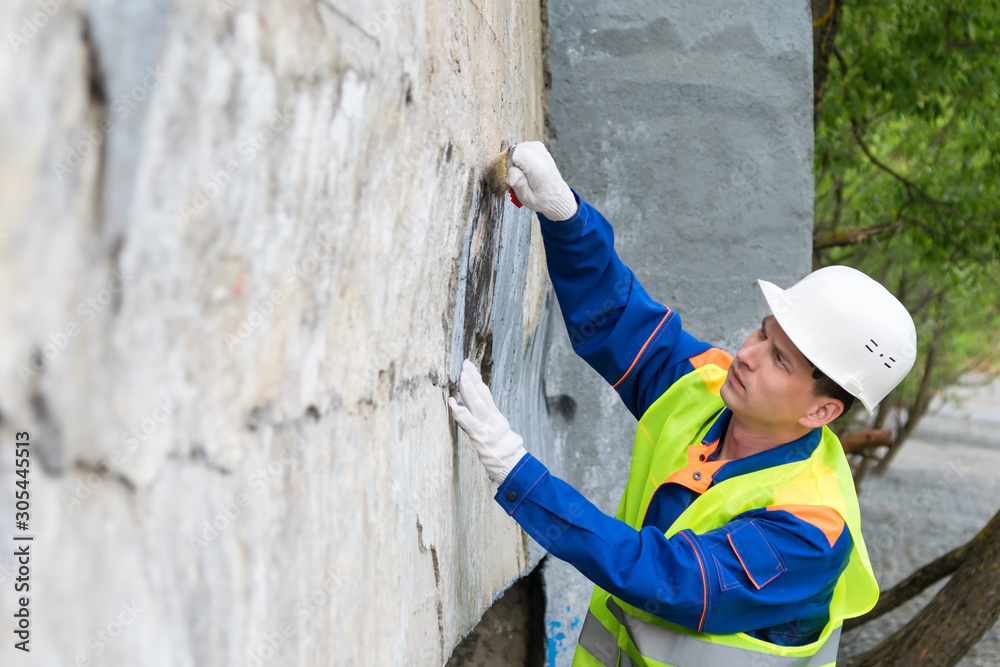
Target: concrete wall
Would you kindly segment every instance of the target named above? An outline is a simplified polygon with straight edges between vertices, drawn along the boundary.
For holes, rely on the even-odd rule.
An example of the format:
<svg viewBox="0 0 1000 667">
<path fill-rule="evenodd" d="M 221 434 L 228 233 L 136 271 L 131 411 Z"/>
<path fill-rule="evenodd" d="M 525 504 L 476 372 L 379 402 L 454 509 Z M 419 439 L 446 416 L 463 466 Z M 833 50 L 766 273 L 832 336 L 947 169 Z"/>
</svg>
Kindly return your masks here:
<svg viewBox="0 0 1000 667">
<path fill-rule="evenodd" d="M 441 665 L 498 594 L 541 556 L 492 500 L 493 489 L 467 442 L 456 439 L 445 403 L 463 356 L 480 360 L 514 426 L 533 442 L 548 440 L 540 383 L 547 324 L 543 259 L 527 213 L 486 195 L 479 184 L 482 166 L 510 140 L 543 135 L 542 17 L 537 3 L 491 1 L 283 0 L 22 0 L 0 3 L 0 82 L 0 303 L 0 553 L 0 663 L 43 665 Z M 31 656 L 12 648 L 14 440 L 17 430 L 31 433 L 30 528 L 31 535 Z"/>
<path fill-rule="evenodd" d="M 552 81 L 551 102 L 557 164 L 572 187 L 605 214 L 615 227 L 618 252 L 653 296 L 679 312 L 688 331 L 733 352 L 767 311 L 755 281 L 759 276 L 787 287 L 809 271 L 812 223 L 812 48 L 810 8 L 807 2 L 694 0 L 667 3 L 635 0 L 613 3 L 573 0 L 549 0 Z M 614 514 L 626 479 L 635 422 L 601 378 L 573 355 L 561 319 L 554 317 L 553 344 L 545 378 L 557 432 L 548 463 L 607 512 Z M 550 558 L 545 563 L 549 665 L 569 665 L 592 588 L 571 566 Z"/>
</svg>

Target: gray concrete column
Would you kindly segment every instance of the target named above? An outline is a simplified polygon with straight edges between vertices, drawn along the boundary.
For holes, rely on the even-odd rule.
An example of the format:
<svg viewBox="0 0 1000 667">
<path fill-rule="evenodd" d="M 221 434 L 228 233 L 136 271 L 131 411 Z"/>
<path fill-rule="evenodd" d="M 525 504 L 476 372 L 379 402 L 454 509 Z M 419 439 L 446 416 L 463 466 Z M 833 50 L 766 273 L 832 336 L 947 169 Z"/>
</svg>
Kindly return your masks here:
<svg viewBox="0 0 1000 667">
<path fill-rule="evenodd" d="M 556 135 L 553 152 L 564 176 L 583 198 L 603 212 L 615 227 L 617 251 L 652 295 L 681 314 L 687 331 L 733 352 L 767 309 L 754 281 L 761 277 L 786 287 L 809 272 L 813 207 L 812 46 L 810 9 L 807 2 L 691 0 L 668 3 L 634 0 L 613 3 L 573 0 L 549 0 L 552 81 L 551 109 Z M 555 316 L 545 382 L 555 428 L 551 466 L 608 513 L 613 514 L 626 481 L 635 423 L 610 386 L 573 354 L 560 318 Z M 548 656 L 550 665 L 569 665 L 593 587 L 570 565 L 551 558 L 546 565 Z"/>
</svg>

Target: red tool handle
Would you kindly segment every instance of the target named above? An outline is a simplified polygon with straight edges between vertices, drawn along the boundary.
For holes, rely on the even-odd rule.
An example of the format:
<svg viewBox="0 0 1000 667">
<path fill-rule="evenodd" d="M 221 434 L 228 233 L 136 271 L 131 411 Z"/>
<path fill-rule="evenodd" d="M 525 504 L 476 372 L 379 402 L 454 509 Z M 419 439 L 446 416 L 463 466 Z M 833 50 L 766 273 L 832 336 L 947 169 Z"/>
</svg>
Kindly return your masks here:
<svg viewBox="0 0 1000 667">
<path fill-rule="evenodd" d="M 513 155 L 517 146 L 516 142 L 510 146 L 506 152 L 506 164 L 508 171 L 513 165 Z M 523 206 L 517 197 L 512 187 L 508 189 L 512 202 L 518 209 Z"/>
</svg>

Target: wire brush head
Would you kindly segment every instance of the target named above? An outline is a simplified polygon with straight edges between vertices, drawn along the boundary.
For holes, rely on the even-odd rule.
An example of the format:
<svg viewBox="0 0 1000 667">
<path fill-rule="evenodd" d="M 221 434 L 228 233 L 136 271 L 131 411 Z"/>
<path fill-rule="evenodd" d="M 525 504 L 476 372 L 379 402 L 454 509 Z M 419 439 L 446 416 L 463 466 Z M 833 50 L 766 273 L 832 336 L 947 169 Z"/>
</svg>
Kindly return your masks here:
<svg viewBox="0 0 1000 667">
<path fill-rule="evenodd" d="M 515 144 L 492 160 L 486 168 L 484 172 L 484 179 L 487 185 L 488 190 L 495 196 L 502 197 L 507 191 L 509 187 L 508 180 L 508 166 Z"/>
</svg>

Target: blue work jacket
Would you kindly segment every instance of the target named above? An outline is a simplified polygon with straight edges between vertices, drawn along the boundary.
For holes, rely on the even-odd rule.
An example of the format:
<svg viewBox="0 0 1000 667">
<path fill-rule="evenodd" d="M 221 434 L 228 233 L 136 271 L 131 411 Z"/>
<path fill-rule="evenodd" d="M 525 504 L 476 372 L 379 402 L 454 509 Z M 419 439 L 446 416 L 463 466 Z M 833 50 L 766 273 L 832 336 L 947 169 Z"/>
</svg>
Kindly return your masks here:
<svg viewBox="0 0 1000 667">
<path fill-rule="evenodd" d="M 664 484 L 652 498 L 640 531 L 604 513 L 564 481 L 553 476 L 530 453 L 520 460 L 498 491 L 494 499 L 549 553 L 574 565 L 586 577 L 621 600 L 657 600 L 658 615 L 669 621 L 710 633 L 744 632 L 775 644 L 790 646 L 813 642 L 827 622 L 829 601 L 854 545 L 842 518 L 832 508 L 828 514 L 796 516 L 793 512 L 755 509 L 734 517 L 728 524 L 700 535 L 664 537 L 666 530 L 700 493 L 677 483 Z M 678 379 L 706 362 L 728 354 L 684 332 L 679 314 L 652 299 L 615 252 L 612 226 L 597 210 L 581 200 L 576 215 L 565 221 L 551 221 L 539 215 L 549 272 L 574 351 L 615 388 L 624 404 L 637 419 Z M 712 475 L 712 483 L 784 463 L 807 459 L 819 444 L 821 432 L 817 428 L 797 440 L 751 456 L 723 463 Z M 782 572 L 766 581 L 755 581 L 752 549 L 734 550 L 750 520 L 763 541 L 779 558 Z M 706 440 L 720 440 L 732 415 L 727 409 L 717 418 Z M 710 552 L 715 556 L 706 576 L 699 564 L 699 553 Z M 717 447 L 708 460 L 717 458 Z"/>
</svg>

